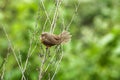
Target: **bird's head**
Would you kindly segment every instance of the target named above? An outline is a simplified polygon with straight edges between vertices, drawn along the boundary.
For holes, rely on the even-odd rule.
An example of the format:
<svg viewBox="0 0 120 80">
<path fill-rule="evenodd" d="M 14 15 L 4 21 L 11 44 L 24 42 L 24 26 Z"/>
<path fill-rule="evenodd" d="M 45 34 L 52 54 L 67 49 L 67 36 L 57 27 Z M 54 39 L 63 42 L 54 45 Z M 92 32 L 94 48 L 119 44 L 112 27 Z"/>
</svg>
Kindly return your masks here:
<svg viewBox="0 0 120 80">
<path fill-rule="evenodd" d="M 45 39 L 46 37 L 49 33 L 47 32 L 43 32 L 40 37 L 41 40 Z"/>
</svg>

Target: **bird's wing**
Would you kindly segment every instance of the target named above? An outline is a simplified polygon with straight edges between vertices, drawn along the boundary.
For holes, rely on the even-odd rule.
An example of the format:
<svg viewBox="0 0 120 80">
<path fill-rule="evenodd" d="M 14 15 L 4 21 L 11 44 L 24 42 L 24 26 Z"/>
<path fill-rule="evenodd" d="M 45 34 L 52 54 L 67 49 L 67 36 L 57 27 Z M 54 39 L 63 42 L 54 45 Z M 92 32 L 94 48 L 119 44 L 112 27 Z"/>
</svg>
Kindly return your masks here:
<svg viewBox="0 0 120 80">
<path fill-rule="evenodd" d="M 46 38 L 43 42 L 44 44 L 49 45 L 54 45 L 56 44 L 47 39 Z"/>
<path fill-rule="evenodd" d="M 57 35 L 51 35 L 55 38 L 53 39 L 60 40 L 60 37 Z"/>
<path fill-rule="evenodd" d="M 59 40 L 59 39 L 60 38 L 55 35 L 49 35 L 48 37 L 47 35 L 47 39 L 50 43 L 51 41 L 51 44 L 57 44 Z"/>
</svg>

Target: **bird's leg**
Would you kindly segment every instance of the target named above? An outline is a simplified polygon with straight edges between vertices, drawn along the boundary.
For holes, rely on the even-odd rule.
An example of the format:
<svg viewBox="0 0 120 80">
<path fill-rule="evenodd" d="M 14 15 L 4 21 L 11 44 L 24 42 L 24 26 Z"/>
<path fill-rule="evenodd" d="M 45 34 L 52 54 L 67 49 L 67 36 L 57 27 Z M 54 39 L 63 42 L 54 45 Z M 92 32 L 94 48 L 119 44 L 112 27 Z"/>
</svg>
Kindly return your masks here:
<svg viewBox="0 0 120 80">
<path fill-rule="evenodd" d="M 48 55 L 49 58 L 50 56 L 50 52 L 49 47 L 46 47 L 46 52 Z"/>
<path fill-rule="evenodd" d="M 51 57 L 50 52 L 50 47 L 48 51 L 48 56 Z"/>
</svg>

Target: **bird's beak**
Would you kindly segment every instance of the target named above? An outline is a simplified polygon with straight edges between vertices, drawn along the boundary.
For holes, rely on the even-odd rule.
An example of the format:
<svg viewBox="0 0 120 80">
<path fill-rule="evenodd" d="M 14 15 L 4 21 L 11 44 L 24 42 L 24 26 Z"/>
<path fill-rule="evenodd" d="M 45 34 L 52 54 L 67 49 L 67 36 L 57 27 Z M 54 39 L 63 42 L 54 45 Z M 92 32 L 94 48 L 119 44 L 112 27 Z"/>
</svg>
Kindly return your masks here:
<svg viewBox="0 0 120 80">
<path fill-rule="evenodd" d="M 40 40 L 42 40 L 42 37 L 40 35 Z"/>
</svg>

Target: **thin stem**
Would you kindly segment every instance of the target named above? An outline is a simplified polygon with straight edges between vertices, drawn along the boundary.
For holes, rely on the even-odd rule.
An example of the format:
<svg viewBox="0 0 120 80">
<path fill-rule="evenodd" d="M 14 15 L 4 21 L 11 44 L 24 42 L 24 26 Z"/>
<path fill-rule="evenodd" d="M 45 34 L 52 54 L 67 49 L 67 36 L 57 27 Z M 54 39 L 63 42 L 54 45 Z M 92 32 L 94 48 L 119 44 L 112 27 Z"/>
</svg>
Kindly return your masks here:
<svg viewBox="0 0 120 80">
<path fill-rule="evenodd" d="M 7 39 L 10 45 L 10 47 L 12 50 L 14 56 L 16 60 L 21 72 L 22 72 L 22 77 L 23 75 L 24 80 L 26 80 L 23 70 L 22 66 L 20 64 L 15 52 L 15 49 L 14 49 L 12 44 L 10 40 L 6 31 L 4 27 L 3 28 L 3 29 L 5 33 Z"/>
<path fill-rule="evenodd" d="M 47 47 L 46 49 L 46 53 L 45 53 L 41 63 L 39 74 L 39 80 L 41 80 L 43 76 L 43 69 L 46 59 L 48 51 Z"/>
<path fill-rule="evenodd" d="M 76 14 L 79 8 L 80 4 L 79 0 L 78 2 L 79 2 L 76 8 L 75 7 L 75 11 L 70 21 L 70 22 L 66 28 L 66 30 L 68 30 L 70 26 L 73 21 Z"/>
<path fill-rule="evenodd" d="M 41 0 L 41 3 L 45 12 L 45 13 L 50 24 L 51 24 L 51 21 L 48 14 L 44 4 L 43 1 L 44 0 Z"/>
<path fill-rule="evenodd" d="M 28 62 L 30 57 L 35 50 L 37 46 L 37 40 L 35 45 L 33 49 L 32 47 L 33 39 L 34 35 L 30 41 L 30 46 L 28 52 L 27 57 L 24 68 L 23 67 L 23 71 L 24 73 L 27 67 Z M 22 75 L 22 80 L 23 80 L 23 76 Z"/>
<path fill-rule="evenodd" d="M 3 62 L 3 67 L 2 65 L 3 68 L 1 78 L 1 80 L 4 80 L 4 76 L 6 67 L 7 60 L 10 53 L 9 50 L 10 48 L 8 46 L 8 52 L 6 57 Z"/>
<path fill-rule="evenodd" d="M 55 76 L 58 71 L 59 66 L 61 61 L 63 57 L 63 51 L 62 51 L 60 60 L 58 62 L 56 65 L 57 65 L 54 73 L 51 79 L 52 80 L 53 80 Z"/>
<path fill-rule="evenodd" d="M 56 26 L 56 23 L 58 15 L 58 10 L 61 3 L 61 0 L 57 0 L 57 3 L 54 15 L 51 26 L 50 31 L 50 33 L 53 33 Z"/>
<path fill-rule="evenodd" d="M 36 15 L 39 17 L 37 17 L 34 30 L 33 35 L 30 40 L 30 46 L 28 51 L 27 58 L 25 62 L 25 66 L 24 66 L 23 70 L 24 74 L 27 67 L 28 62 L 30 57 L 35 50 L 37 46 L 37 40 L 36 43 L 33 49 L 32 48 L 33 41 L 36 34 L 37 33 L 38 23 L 40 16 L 40 6 L 39 6 L 38 10 L 38 14 Z M 23 75 L 21 79 L 23 80 Z M 40 5 L 40 1 L 39 4 Z"/>
</svg>

